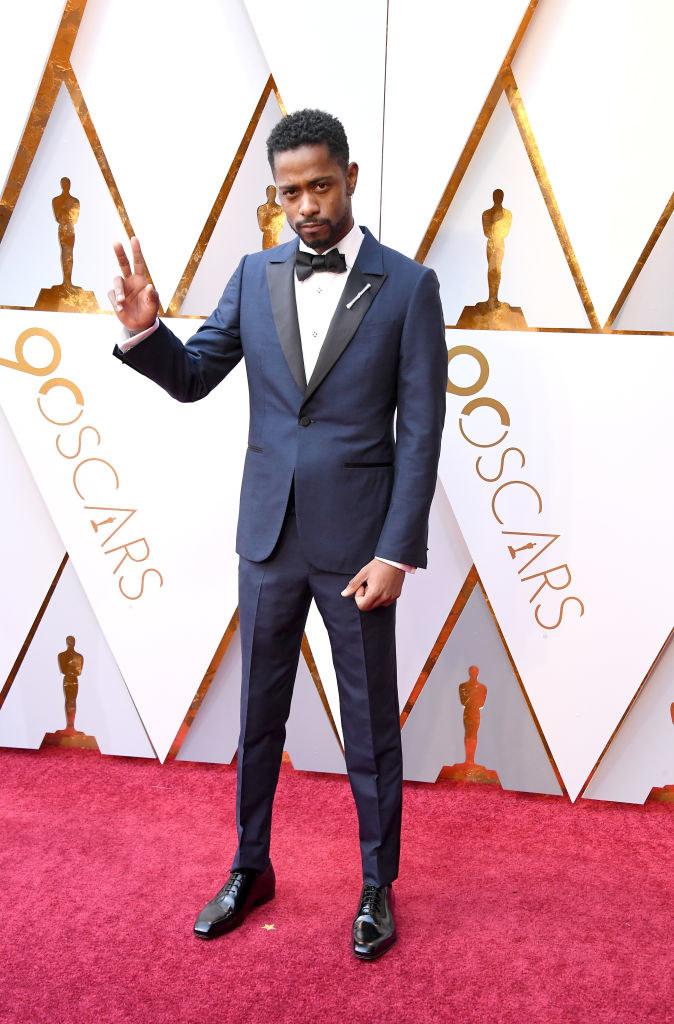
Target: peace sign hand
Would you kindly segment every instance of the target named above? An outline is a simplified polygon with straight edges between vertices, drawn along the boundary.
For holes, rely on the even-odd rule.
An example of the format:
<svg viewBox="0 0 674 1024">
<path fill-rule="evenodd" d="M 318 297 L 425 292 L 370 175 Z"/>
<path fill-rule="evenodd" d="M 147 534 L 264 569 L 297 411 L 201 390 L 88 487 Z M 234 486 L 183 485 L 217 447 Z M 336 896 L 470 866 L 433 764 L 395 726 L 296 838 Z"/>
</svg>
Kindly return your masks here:
<svg viewBox="0 0 674 1024">
<path fill-rule="evenodd" d="M 158 293 L 148 281 L 146 267 L 138 239 L 134 235 L 131 239 L 131 247 L 133 262 L 133 273 L 122 242 L 114 243 L 114 249 L 122 275 L 114 278 L 112 290 L 107 293 L 119 321 L 130 331 L 139 332 L 151 327 L 155 322 L 159 306 Z"/>
</svg>

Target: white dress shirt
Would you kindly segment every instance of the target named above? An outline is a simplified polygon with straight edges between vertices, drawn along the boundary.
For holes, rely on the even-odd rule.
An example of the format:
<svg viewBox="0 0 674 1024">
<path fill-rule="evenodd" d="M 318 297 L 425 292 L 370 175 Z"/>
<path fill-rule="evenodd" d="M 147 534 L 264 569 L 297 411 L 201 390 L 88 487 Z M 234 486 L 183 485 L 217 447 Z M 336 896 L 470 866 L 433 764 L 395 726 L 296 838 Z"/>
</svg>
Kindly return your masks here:
<svg viewBox="0 0 674 1024">
<path fill-rule="evenodd" d="M 364 237 L 359 225 L 355 224 L 348 234 L 336 246 L 330 247 L 344 254 L 347 272 L 339 273 L 324 271 L 314 273 L 303 281 L 299 281 L 295 274 L 294 280 L 296 301 L 306 380 L 309 381 L 327 333 L 328 328 L 344 289 L 350 272 L 355 262 Z M 312 254 L 316 253 L 300 239 L 299 249 Z"/>
<path fill-rule="evenodd" d="M 350 231 L 333 248 L 344 254 L 347 272 L 339 273 L 324 271 L 313 273 L 302 282 L 294 275 L 295 294 L 306 380 L 310 379 L 329 326 L 361 246 L 364 236 L 359 226 L 355 222 Z M 133 334 L 125 329 L 123 339 L 118 343 L 121 352 L 127 352 L 155 331 L 160 324 L 157 318 L 153 325 L 141 332 Z M 378 560 L 411 573 L 415 573 L 415 567 L 379 557 Z M 306 246 L 300 238 L 299 248 L 314 255 L 316 251 Z"/>
</svg>

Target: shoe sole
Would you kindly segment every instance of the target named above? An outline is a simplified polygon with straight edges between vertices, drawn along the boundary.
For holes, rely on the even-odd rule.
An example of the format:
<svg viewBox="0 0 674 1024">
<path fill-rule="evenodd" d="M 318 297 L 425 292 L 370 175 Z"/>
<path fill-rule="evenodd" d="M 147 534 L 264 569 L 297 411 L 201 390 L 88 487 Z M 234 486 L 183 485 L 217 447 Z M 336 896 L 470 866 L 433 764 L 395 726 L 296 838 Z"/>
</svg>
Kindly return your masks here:
<svg viewBox="0 0 674 1024">
<path fill-rule="evenodd" d="M 377 959 L 384 955 L 397 941 L 397 935 L 395 935 L 391 942 L 381 948 L 378 949 L 372 953 L 366 954 L 357 952 L 356 949 L 352 950 L 356 958 L 363 961 L 372 961 Z"/>
<path fill-rule="evenodd" d="M 270 894 L 262 897 L 249 904 L 243 912 L 230 922 L 226 922 L 223 926 L 215 926 L 211 932 L 206 934 L 193 930 L 194 937 L 207 941 L 211 940 L 234 930 L 242 925 L 250 912 L 257 907 L 265 904 L 271 901 L 275 898 L 275 891 Z"/>
</svg>

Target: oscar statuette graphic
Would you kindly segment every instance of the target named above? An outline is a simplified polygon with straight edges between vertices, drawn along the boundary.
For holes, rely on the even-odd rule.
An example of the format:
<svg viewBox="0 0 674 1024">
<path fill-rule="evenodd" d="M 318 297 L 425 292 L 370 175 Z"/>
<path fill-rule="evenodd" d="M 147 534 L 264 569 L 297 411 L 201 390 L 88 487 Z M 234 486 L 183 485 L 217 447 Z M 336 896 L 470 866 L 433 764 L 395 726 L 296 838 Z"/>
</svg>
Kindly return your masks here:
<svg viewBox="0 0 674 1024">
<path fill-rule="evenodd" d="M 512 212 L 503 207 L 504 192 L 497 188 L 493 193 L 493 206 L 482 214 L 483 233 L 487 239 L 487 259 L 488 299 L 471 306 L 465 306 L 456 325 L 461 328 L 503 330 L 527 330 L 528 326 L 521 308 L 512 306 L 498 298 L 505 247 L 505 240 L 510 231 L 512 223 Z"/>
<path fill-rule="evenodd" d="M 76 706 L 79 687 L 79 678 L 82 673 L 84 662 L 84 658 L 82 654 L 75 650 L 75 640 L 74 636 L 67 636 L 66 641 L 66 650 L 58 654 L 58 665 L 63 678 L 63 688 L 65 700 L 66 727 L 53 733 L 47 733 L 42 742 L 41 746 L 59 746 L 74 747 L 99 750 L 96 738 L 89 736 L 75 728 Z"/>
<path fill-rule="evenodd" d="M 269 185 L 266 190 L 267 202 L 257 208 L 258 225 L 263 235 L 263 251 L 279 244 L 279 237 L 285 223 L 285 214 L 281 206 L 275 201 L 277 188 L 273 185 Z"/>
<path fill-rule="evenodd" d="M 464 708 L 463 716 L 464 732 L 465 762 L 443 768 L 441 778 L 453 781 L 466 781 L 499 784 L 497 772 L 475 763 L 475 757 L 482 710 L 487 698 L 487 687 L 478 680 L 479 670 L 477 666 L 469 666 L 469 680 L 459 684 L 459 699 Z"/>
<path fill-rule="evenodd" d="M 63 280 L 61 284 L 41 289 L 34 309 L 44 311 L 73 312 L 99 312 L 99 307 L 93 292 L 84 289 L 72 283 L 73 255 L 75 240 L 75 226 L 79 218 L 80 208 L 80 201 L 70 193 L 70 179 L 64 176 L 61 180 L 61 193 L 52 199 L 52 206 L 55 218 L 58 224 L 58 236 Z"/>
</svg>

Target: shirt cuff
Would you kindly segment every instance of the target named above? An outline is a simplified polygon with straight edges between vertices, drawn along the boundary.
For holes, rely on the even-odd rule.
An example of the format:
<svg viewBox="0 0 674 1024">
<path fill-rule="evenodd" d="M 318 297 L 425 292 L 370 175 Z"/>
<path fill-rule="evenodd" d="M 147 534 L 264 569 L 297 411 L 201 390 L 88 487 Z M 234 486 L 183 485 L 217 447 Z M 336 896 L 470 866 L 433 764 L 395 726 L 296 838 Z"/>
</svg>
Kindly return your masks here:
<svg viewBox="0 0 674 1024">
<path fill-rule="evenodd" d="M 118 347 L 123 354 L 129 351 L 146 338 L 156 331 L 159 326 L 159 319 L 156 318 L 154 324 L 142 331 L 138 332 L 132 332 L 124 327 L 122 338 L 118 344 Z"/>
<path fill-rule="evenodd" d="M 407 573 L 414 574 L 416 571 L 416 567 L 401 563 L 377 556 L 375 556 L 375 559 L 382 562 L 390 565 L 397 568 L 401 569 Z"/>
</svg>

